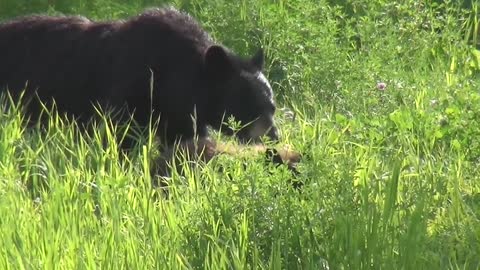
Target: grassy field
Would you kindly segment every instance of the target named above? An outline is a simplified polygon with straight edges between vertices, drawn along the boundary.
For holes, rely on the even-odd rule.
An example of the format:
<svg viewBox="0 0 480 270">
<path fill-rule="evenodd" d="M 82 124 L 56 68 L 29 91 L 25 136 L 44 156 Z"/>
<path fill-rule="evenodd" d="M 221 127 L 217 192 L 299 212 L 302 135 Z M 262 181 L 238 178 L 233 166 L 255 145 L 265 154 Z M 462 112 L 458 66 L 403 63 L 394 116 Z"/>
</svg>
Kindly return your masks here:
<svg viewBox="0 0 480 270">
<path fill-rule="evenodd" d="M 5 106 L 9 102 L 4 97 L 0 118 L 0 269 L 372 269 L 480 269 L 480 52 L 477 48 L 478 4 L 467 1 L 460 8 L 455 1 L 320 0 L 242 0 L 236 1 L 178 0 L 170 3 L 193 14 L 214 37 L 240 54 L 252 53 L 260 45 L 267 53 L 267 74 L 272 83 L 279 107 L 294 112 L 294 120 L 286 110 L 277 112 L 283 141 L 303 153 L 299 179 L 306 183 L 301 193 L 291 189 L 286 179 L 290 177 L 287 169 L 262 166 L 261 157 L 237 158 L 220 157 L 207 166 L 188 171 L 186 178 L 175 175 L 170 200 L 153 200 L 150 182 L 152 142 L 144 136 L 131 154 L 121 157 L 113 136 L 115 127 L 101 122 L 90 136 L 53 114 L 45 133 L 38 128 L 26 129 L 18 109 Z M 31 13 L 75 13 L 98 19 L 122 18 L 139 13 L 144 7 L 160 5 L 166 1 L 144 0 L 1 0 L 0 20 Z M 219 165 L 226 168 L 232 178 L 218 172 Z M 108 138 L 106 147 L 101 138 Z"/>
</svg>

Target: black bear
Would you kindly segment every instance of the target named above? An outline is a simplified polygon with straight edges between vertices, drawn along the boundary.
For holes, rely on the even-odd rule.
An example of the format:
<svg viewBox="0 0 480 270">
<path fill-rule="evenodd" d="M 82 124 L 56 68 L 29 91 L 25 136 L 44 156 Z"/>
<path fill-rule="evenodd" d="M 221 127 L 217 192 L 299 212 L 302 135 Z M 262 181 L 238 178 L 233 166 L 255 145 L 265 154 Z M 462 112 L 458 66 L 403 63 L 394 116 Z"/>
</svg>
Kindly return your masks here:
<svg viewBox="0 0 480 270">
<path fill-rule="evenodd" d="M 95 113 L 93 104 L 107 108 L 124 108 L 140 126 L 147 126 L 150 115 L 159 120 L 159 135 L 165 143 L 171 144 L 177 139 L 191 139 L 195 133 L 201 137 L 206 137 L 208 125 L 231 136 L 234 132 L 224 122 L 232 116 L 246 126 L 234 134 L 242 140 L 256 140 L 265 135 L 276 141 L 278 136 L 274 121 L 275 105 L 271 86 L 263 74 L 264 56 L 261 49 L 251 58 L 240 57 L 224 46 L 215 43 L 207 32 L 189 15 L 170 7 L 145 10 L 142 14 L 126 20 L 95 22 L 80 16 L 54 16 L 34 15 L 15 19 L 0 24 L 0 91 L 9 90 L 14 97 L 25 91 L 24 99 L 28 100 L 27 112 L 35 122 L 41 109 L 39 101 L 48 105 L 54 100 L 58 112 L 73 116 L 80 122 L 90 119 Z"/>
</svg>

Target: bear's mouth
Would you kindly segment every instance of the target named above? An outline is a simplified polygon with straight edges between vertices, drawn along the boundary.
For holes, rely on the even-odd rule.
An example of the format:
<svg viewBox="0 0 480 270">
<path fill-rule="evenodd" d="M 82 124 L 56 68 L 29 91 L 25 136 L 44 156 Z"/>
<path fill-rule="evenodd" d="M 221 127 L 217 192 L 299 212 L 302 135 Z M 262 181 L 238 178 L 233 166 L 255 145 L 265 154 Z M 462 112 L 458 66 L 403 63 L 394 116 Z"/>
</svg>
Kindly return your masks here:
<svg viewBox="0 0 480 270">
<path fill-rule="evenodd" d="M 259 121 L 257 121 L 251 125 L 246 127 L 239 131 L 236 135 L 240 142 L 244 144 L 253 143 L 261 143 L 264 136 L 266 136 L 271 142 L 275 143 L 279 142 L 279 138 L 278 129 L 274 126 L 269 126 L 265 125 Z"/>
</svg>

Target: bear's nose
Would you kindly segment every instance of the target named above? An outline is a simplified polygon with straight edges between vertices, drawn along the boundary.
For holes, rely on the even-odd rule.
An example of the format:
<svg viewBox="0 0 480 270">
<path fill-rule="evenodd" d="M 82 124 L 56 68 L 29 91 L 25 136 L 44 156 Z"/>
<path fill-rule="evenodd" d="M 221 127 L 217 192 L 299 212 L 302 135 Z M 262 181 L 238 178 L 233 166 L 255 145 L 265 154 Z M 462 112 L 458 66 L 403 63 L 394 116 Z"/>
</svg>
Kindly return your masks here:
<svg viewBox="0 0 480 270">
<path fill-rule="evenodd" d="M 267 134 L 268 138 L 274 142 L 279 142 L 279 134 L 277 128 L 274 126 L 272 126 L 268 132 Z"/>
</svg>

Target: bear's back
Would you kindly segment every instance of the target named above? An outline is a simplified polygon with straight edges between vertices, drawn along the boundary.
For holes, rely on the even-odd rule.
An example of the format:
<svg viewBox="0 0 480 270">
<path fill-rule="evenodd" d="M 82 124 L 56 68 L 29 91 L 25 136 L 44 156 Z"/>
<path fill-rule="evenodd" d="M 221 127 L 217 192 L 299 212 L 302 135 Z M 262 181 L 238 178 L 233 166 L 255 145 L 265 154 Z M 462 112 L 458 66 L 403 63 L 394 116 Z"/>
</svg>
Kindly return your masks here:
<svg viewBox="0 0 480 270">
<path fill-rule="evenodd" d="M 17 92 L 23 90 L 27 81 L 29 88 L 36 90 L 41 99 L 55 98 L 59 108 L 75 113 L 80 113 L 94 101 L 117 103 L 125 103 L 133 95 L 137 95 L 136 100 L 144 100 L 146 93 L 145 88 L 149 87 L 150 70 L 155 71 L 157 79 L 167 87 L 198 78 L 199 67 L 202 63 L 202 53 L 212 42 L 210 37 L 191 16 L 168 7 L 159 9 L 150 9 L 128 20 L 104 21 L 95 22 L 80 16 L 47 16 L 37 15 L 18 18 L 0 25 L 0 90 L 8 87 L 11 92 Z M 168 95 L 175 95 L 175 91 L 169 91 Z M 187 93 L 177 93 L 182 96 Z M 132 104 L 134 107 L 141 104 Z"/>
<path fill-rule="evenodd" d="M 11 91 L 23 90 L 25 80 L 34 87 L 49 88 L 49 94 L 61 87 L 65 93 L 70 86 L 86 87 L 89 73 L 94 70 L 95 64 L 100 61 L 103 54 L 101 34 L 106 32 L 105 28 L 112 27 L 112 24 L 96 24 L 83 17 L 77 16 L 67 16 L 55 17 L 35 15 L 27 17 L 22 17 L 6 23 L 0 24 L 0 57 L 2 61 L 0 67 L 0 87 L 7 85 Z"/>
</svg>

